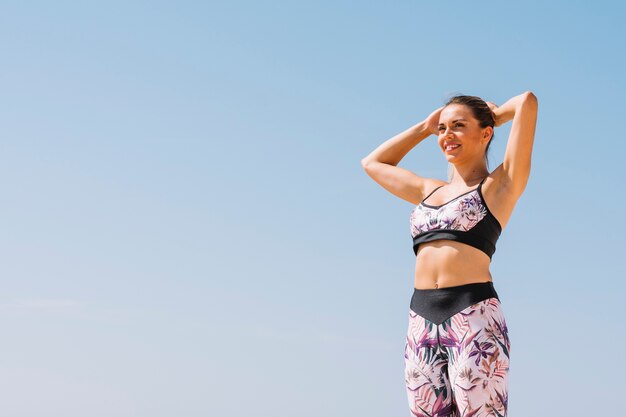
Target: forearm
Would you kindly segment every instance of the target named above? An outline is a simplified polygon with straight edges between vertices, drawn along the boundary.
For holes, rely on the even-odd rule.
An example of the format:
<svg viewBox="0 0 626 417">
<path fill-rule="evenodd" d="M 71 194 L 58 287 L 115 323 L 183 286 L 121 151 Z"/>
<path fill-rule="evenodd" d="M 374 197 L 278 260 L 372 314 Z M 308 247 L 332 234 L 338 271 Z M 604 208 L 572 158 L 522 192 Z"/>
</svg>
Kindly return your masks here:
<svg viewBox="0 0 626 417">
<path fill-rule="evenodd" d="M 383 143 L 373 151 L 366 157 L 361 160 L 363 166 L 370 162 L 380 162 L 396 166 L 405 155 L 414 147 L 432 134 L 427 127 L 426 121 L 422 121 L 389 139 Z"/>
<path fill-rule="evenodd" d="M 503 104 L 504 105 L 498 107 L 494 112 L 496 116 L 497 124 L 501 125 L 513 119 L 518 108 L 522 105 L 528 100 L 535 99 L 535 96 L 529 91 L 513 97 Z"/>
</svg>

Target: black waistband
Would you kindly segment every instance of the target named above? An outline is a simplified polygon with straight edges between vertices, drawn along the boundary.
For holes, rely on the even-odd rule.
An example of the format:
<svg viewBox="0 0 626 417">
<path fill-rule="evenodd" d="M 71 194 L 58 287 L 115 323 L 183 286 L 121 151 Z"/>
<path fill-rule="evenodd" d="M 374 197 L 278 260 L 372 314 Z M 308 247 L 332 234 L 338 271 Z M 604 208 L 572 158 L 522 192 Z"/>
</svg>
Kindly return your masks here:
<svg viewBox="0 0 626 417">
<path fill-rule="evenodd" d="M 474 304 L 489 298 L 499 298 L 492 281 L 487 282 L 473 283 L 459 286 L 431 289 L 414 289 L 410 305 L 411 310 L 430 321 L 436 324 L 440 324 L 453 315 Z"/>
</svg>

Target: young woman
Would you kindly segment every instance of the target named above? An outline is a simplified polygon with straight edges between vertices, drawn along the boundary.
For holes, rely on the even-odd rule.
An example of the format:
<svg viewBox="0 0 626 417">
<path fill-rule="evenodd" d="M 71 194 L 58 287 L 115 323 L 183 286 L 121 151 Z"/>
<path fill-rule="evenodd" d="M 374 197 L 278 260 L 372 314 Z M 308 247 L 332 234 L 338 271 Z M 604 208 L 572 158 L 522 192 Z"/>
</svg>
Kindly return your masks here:
<svg viewBox="0 0 626 417">
<path fill-rule="evenodd" d="M 416 205 L 410 214 L 410 230 L 416 257 L 413 294 L 410 303 L 405 351 L 405 378 L 410 410 L 414 416 L 435 417 L 506 416 L 508 407 L 508 383 L 510 344 L 505 318 L 489 267 L 497 241 L 528 181 L 538 108 L 537 97 L 529 91 L 512 98 L 500 107 L 474 96 L 455 96 L 421 122 L 386 141 L 362 160 L 362 166 L 370 177 L 394 195 Z M 396 165 L 408 152 L 431 134 L 437 135 L 439 147 L 450 165 L 451 171 L 447 182 L 439 179 L 421 177 Z M 494 135 L 494 128 L 512 119 L 512 126 L 503 161 L 495 170 L 489 173 L 487 152 Z"/>
</svg>

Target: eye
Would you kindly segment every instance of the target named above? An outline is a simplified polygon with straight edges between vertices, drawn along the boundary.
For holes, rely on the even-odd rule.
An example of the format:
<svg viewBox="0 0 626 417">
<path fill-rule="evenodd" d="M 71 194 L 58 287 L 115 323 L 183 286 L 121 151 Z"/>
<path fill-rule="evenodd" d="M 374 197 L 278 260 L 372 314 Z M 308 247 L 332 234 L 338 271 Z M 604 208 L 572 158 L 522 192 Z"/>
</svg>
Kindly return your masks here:
<svg viewBox="0 0 626 417">
<path fill-rule="evenodd" d="M 455 127 L 460 127 L 458 126 L 462 127 L 465 126 L 462 123 L 458 122 L 455 125 Z M 439 127 L 439 129 L 437 130 L 441 131 L 445 129 L 444 127 Z"/>
</svg>

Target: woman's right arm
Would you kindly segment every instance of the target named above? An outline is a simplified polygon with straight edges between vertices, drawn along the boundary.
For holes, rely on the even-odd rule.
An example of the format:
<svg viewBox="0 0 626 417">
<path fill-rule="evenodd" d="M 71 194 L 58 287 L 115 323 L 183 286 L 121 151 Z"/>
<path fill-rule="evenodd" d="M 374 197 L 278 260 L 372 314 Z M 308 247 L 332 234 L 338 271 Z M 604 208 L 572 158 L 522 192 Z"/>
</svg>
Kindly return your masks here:
<svg viewBox="0 0 626 417">
<path fill-rule="evenodd" d="M 403 157 L 414 147 L 432 134 L 435 134 L 442 107 L 433 112 L 428 118 L 387 140 L 367 156 L 361 160 L 362 166 L 368 175 L 387 190 L 398 197 L 417 205 L 427 193 L 436 187 L 445 183 L 441 180 L 421 177 L 408 170 L 397 166 Z"/>
</svg>

